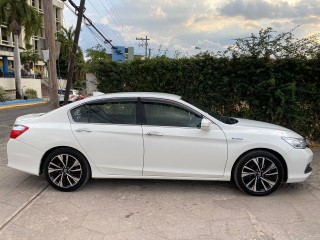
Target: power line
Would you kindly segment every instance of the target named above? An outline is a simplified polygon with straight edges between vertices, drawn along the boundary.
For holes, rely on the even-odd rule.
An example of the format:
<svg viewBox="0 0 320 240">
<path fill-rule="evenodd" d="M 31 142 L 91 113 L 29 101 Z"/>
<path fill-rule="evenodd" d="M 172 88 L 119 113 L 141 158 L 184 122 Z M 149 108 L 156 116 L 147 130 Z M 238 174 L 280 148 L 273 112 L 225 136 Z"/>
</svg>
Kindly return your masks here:
<svg viewBox="0 0 320 240">
<path fill-rule="evenodd" d="M 90 32 L 94 37 L 99 45 L 100 45 L 100 43 L 104 44 L 108 50 L 110 50 L 112 53 L 110 46 L 108 45 L 100 38 L 99 37 L 93 30 L 94 29 L 92 29 L 86 24 L 85 24 L 88 29 Z"/>
<path fill-rule="evenodd" d="M 126 28 L 125 24 L 124 24 L 122 19 L 117 10 L 114 6 L 112 2 L 110 1 L 106 1 L 109 5 L 110 6 L 112 11 L 114 12 L 116 17 L 118 17 L 119 21 L 121 26 L 127 30 L 125 31 L 130 31 Z"/>
<path fill-rule="evenodd" d="M 121 32 L 126 36 L 122 36 L 126 39 L 124 40 L 128 40 L 130 39 L 129 32 L 128 28 L 126 26 L 119 15 L 119 17 L 117 17 L 112 8 L 111 6 L 110 11 L 108 9 L 104 3 L 102 2 L 104 1 L 99 0 L 99 1 L 105 10 L 109 15 L 111 17 L 115 24 L 118 24 L 121 28 Z M 114 14 L 110 13 L 111 10 Z M 108 5 L 110 6 L 109 2 Z"/>
<path fill-rule="evenodd" d="M 87 21 L 87 25 L 88 27 L 92 27 L 102 38 L 105 44 L 109 44 L 110 45 L 112 50 L 115 50 L 115 53 L 118 55 L 122 55 L 124 59 L 125 57 L 118 48 L 111 43 L 112 40 L 107 39 L 101 32 L 101 31 L 97 29 L 97 27 L 93 24 L 92 20 L 91 20 L 84 14 L 83 13 L 83 18 Z M 79 11 L 79 9 L 77 5 L 71 0 L 68 0 L 69 2 L 76 11 Z M 63 0 L 65 1 L 67 0 Z"/>
<path fill-rule="evenodd" d="M 101 18 L 102 20 L 104 18 L 97 9 L 91 2 L 90 0 L 88 0 L 88 1 L 98 14 Z M 118 40 L 124 45 L 124 44 L 123 40 L 120 39 L 115 32 L 111 29 L 110 29 Z"/>
<path fill-rule="evenodd" d="M 122 29 L 123 27 L 123 25 L 118 21 L 116 21 L 116 20 L 109 11 L 103 3 L 104 2 L 100 2 L 102 1 L 100 0 L 99 1 L 103 7 L 113 20 L 116 24 L 122 25 Z"/>
<path fill-rule="evenodd" d="M 100 38 L 99 37 L 87 24 L 85 21 L 85 25 L 89 31 L 95 39 L 98 45 L 100 45 L 101 42 L 103 44 L 107 47 L 105 48 L 111 52 L 112 52 L 112 51 L 109 45 L 107 44 Z M 65 5 L 76 17 L 77 15 L 74 11 L 69 5 L 67 2 L 64 2 Z"/>
<path fill-rule="evenodd" d="M 89 23 L 85 24 L 89 27 L 89 25 L 93 27 L 100 35 L 101 36 L 103 37 L 104 41 L 104 43 L 111 44 L 109 45 L 113 46 L 111 43 L 112 40 L 110 40 L 106 39 L 102 33 L 95 27 L 92 21 L 83 14 L 83 18 Z M 72 0 L 68 0 L 72 6 L 73 8 L 74 6 L 75 11 L 78 11 L 78 7 Z M 74 13 L 77 17 L 77 13 L 75 12 Z M 68 9 L 71 9 L 68 5 L 66 5 L 70 8 Z"/>
</svg>

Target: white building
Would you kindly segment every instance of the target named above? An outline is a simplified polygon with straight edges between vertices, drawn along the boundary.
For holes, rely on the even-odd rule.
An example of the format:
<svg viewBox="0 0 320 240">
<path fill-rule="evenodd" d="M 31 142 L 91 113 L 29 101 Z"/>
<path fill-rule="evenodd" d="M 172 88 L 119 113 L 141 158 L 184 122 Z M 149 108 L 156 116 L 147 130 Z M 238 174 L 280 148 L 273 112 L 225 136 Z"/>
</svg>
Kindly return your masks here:
<svg viewBox="0 0 320 240">
<path fill-rule="evenodd" d="M 12 34 L 11 35 L 4 24 L 0 24 L 1 27 L 0 36 L 0 86 L 4 87 L 7 91 L 14 95 L 15 91 L 14 76 L 14 66 L 13 62 L 14 50 L 14 42 Z M 64 5 L 62 1 L 57 0 L 53 0 L 55 21 L 55 32 L 57 32 L 63 24 L 63 11 Z M 34 35 L 30 40 L 30 44 L 33 48 L 39 52 L 40 58 L 42 58 L 42 50 L 44 45 L 44 41 L 45 31 L 43 27 L 39 35 Z M 33 69 L 31 69 L 31 74 L 28 78 L 43 79 L 46 73 L 45 65 L 43 61 L 38 61 L 35 65 Z M 29 5 L 30 5 L 41 14 L 43 15 L 43 0 L 28 0 Z M 41 81 L 39 80 L 39 84 L 34 84 L 38 81 L 32 81 L 33 82 L 30 87 L 37 90 L 38 94 L 38 97 L 41 97 Z M 26 45 L 24 41 L 24 32 L 23 30 L 19 38 L 19 46 L 22 50 Z M 28 85 L 28 81 L 23 79 L 22 82 L 23 85 Z M 21 76 L 24 78 L 25 76 Z M 26 88 L 29 86 L 25 86 Z"/>
</svg>

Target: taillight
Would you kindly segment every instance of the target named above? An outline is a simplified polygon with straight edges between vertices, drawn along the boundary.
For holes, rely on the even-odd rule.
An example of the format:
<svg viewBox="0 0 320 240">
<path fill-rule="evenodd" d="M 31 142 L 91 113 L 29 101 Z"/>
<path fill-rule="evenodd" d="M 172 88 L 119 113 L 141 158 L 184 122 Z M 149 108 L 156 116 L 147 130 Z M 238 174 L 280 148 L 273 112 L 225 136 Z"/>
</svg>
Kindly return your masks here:
<svg viewBox="0 0 320 240">
<path fill-rule="evenodd" d="M 13 128 L 10 135 L 10 138 L 15 139 L 23 133 L 27 131 L 29 128 L 29 127 L 22 125 L 18 124 L 14 124 Z"/>
<path fill-rule="evenodd" d="M 70 95 L 70 98 L 74 98 L 74 95 Z"/>
</svg>

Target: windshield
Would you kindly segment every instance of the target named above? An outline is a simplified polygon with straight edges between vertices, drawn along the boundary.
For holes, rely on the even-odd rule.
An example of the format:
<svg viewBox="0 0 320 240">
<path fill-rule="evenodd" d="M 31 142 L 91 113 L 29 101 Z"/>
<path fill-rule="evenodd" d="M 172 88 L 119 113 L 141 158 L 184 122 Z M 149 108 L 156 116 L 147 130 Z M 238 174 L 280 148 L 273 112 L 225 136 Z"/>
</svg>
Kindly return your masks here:
<svg viewBox="0 0 320 240">
<path fill-rule="evenodd" d="M 234 124 L 238 122 L 239 121 L 235 119 L 230 117 L 224 116 L 222 116 L 217 113 L 212 111 L 210 108 L 202 106 L 202 105 L 196 102 L 193 102 L 185 99 L 181 99 L 188 103 L 193 105 L 201 110 L 205 112 L 216 119 L 226 124 Z"/>
</svg>

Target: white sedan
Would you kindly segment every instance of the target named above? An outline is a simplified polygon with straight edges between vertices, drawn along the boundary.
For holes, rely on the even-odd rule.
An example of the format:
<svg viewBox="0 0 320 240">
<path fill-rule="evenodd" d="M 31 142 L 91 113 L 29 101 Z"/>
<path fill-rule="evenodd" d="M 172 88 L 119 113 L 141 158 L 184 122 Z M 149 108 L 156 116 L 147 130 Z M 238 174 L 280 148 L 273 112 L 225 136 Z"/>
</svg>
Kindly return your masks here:
<svg viewBox="0 0 320 240">
<path fill-rule="evenodd" d="M 188 180 L 203 180 L 234 181 L 241 190 L 253 195 L 266 195 L 275 191 L 282 182 L 303 182 L 311 173 L 311 163 L 313 154 L 302 136 L 286 128 L 268 123 L 236 118 L 222 117 L 193 106 L 176 95 L 157 93 L 116 93 L 91 97 L 65 106 L 45 114 L 32 114 L 19 117 L 14 124 L 7 147 L 8 157 L 8 166 L 35 175 L 44 173 L 49 183 L 55 188 L 62 191 L 73 191 L 84 185 L 91 178 L 169 179 Z"/>
</svg>

